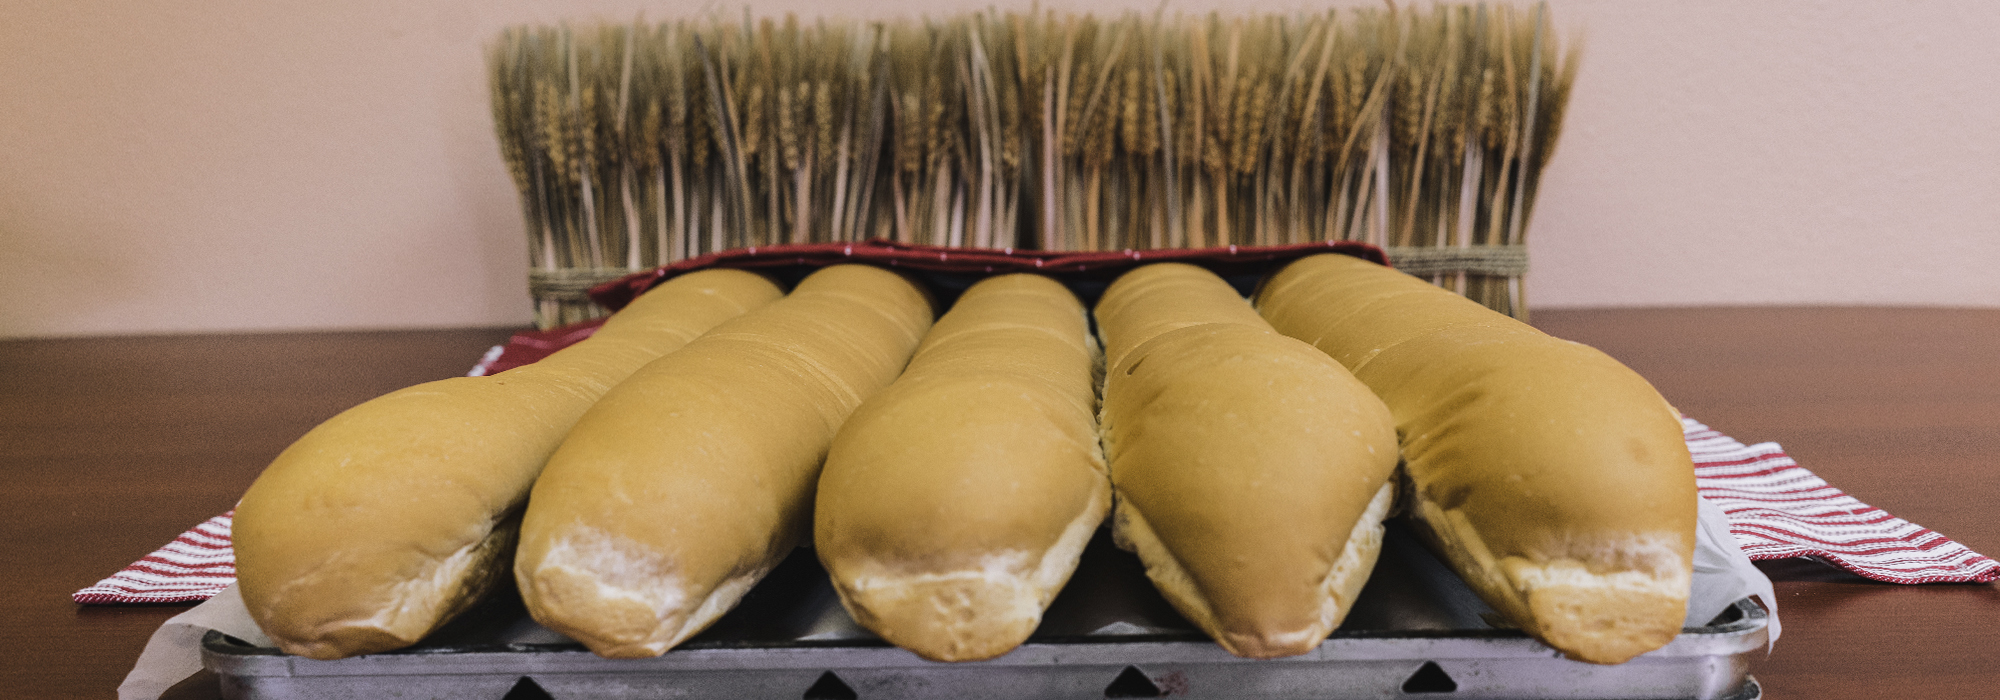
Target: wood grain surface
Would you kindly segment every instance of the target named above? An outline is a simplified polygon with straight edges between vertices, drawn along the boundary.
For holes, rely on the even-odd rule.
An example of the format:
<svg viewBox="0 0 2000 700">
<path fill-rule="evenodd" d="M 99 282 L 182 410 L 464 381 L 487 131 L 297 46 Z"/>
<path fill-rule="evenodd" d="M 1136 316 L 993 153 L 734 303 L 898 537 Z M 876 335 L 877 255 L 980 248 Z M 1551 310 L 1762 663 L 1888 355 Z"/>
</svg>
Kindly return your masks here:
<svg viewBox="0 0 2000 700">
<path fill-rule="evenodd" d="M 0 612 L 0 698 L 109 698 L 155 626 L 188 606 L 77 606 L 68 596 L 169 541 L 187 527 L 229 508 L 265 464 L 299 434 L 340 410 L 395 388 L 463 373 L 486 348 L 506 338 L 505 328 L 422 332 L 288 334 L 0 341 L 0 510 L 6 561 L 14 563 Z M 1598 346 L 1648 377 L 1683 411 L 1745 442 L 1778 441 L 1803 465 L 1866 502 L 1946 534 L 1989 556 L 2000 551 L 2000 310 L 1892 309 L 1710 309 L 1538 311 L 1535 323 L 1553 334 Z M 2000 673 L 2000 590 L 1992 585 L 1899 586 L 1873 583 L 1817 563 L 1795 560 L 1761 565 L 1776 580 L 1786 632 L 1774 655 L 1753 664 L 1769 698 L 1987 697 Z M 215 697 L 212 679 L 179 687 L 173 697 Z"/>
<path fill-rule="evenodd" d="M 1645 375 L 1682 412 L 1744 442 L 1777 441 L 1798 463 L 1859 500 L 1939 532 L 1987 556 L 2000 556 L 2000 310 L 1703 308 L 1699 309 L 1536 312 L 1535 323 L 1551 334 L 1597 346 Z M 1775 582 L 1785 634 L 1772 655 L 1752 664 L 1770 699 L 1991 697 L 2000 678 L 2000 589 L 1990 584 L 1893 585 L 1873 582 L 1808 560 L 1781 560 L 1759 565 Z"/>
<path fill-rule="evenodd" d="M 22 569 L 5 576 L 7 604 L 0 607 L 0 698 L 110 698 L 153 630 L 188 605 L 78 606 L 68 596 L 160 547 L 194 524 L 229 509 L 265 465 L 297 436 L 341 410 L 396 388 L 465 373 L 489 346 L 505 340 L 508 329 L 448 331 L 65 339 L 0 342 L 0 511 L 2 560 Z"/>
</svg>

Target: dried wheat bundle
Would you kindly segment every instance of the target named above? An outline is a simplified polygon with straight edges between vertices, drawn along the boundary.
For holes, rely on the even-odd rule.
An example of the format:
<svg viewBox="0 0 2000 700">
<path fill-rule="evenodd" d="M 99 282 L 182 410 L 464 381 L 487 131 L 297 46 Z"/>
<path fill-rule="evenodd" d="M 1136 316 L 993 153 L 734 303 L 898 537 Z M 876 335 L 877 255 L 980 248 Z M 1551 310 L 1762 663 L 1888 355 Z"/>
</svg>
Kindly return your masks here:
<svg viewBox="0 0 2000 700">
<path fill-rule="evenodd" d="M 1106 250 L 1360 240 L 1386 246 L 1402 267 L 1508 313 L 1523 316 L 1524 239 L 1541 170 L 1553 151 L 1577 63 L 1575 47 L 1561 51 L 1542 7 L 1442 4 L 1425 9 L 1353 9 L 1294 15 L 1194 16 L 982 12 L 942 19 L 881 22 L 691 19 L 648 25 L 510 28 L 490 50 L 494 122 L 528 220 L 539 322 L 546 326 L 595 315 L 582 290 L 618 275 L 718 250 L 770 244 L 883 239 L 944 246 Z"/>
</svg>

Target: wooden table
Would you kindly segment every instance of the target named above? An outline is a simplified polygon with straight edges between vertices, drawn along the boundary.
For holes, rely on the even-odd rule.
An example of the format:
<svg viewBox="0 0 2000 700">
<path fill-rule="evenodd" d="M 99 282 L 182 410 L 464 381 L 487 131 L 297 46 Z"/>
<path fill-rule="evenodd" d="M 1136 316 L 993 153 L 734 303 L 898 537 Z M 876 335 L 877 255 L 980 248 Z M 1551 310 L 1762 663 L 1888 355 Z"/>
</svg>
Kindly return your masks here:
<svg viewBox="0 0 2000 700">
<path fill-rule="evenodd" d="M 508 330 L 471 330 L 0 341 L 0 510 L 6 559 L 20 570 L 5 579 L 11 604 L 0 610 L 0 696 L 29 698 L 110 697 L 152 630 L 187 606 L 76 606 L 68 595 L 164 544 L 190 525 L 228 509 L 269 459 L 308 428 L 346 407 L 397 387 L 458 374 Z M 1537 313 L 1536 323 L 1554 334 L 1598 346 L 1644 373 L 1683 411 L 1746 442 L 1778 441 L 1803 465 L 1864 501 L 1956 538 L 1977 551 L 2000 556 L 2000 348 L 2000 310 L 1764 309 L 1550 311 Z M 1791 560 L 1761 565 L 1776 581 L 1786 633 L 1775 654 L 1753 668 L 1771 698 L 1984 697 L 2000 674 L 2000 590 L 1991 585 L 1898 586 L 1873 583 L 1815 563 Z M 174 697 L 214 697 L 213 679 L 177 687 Z"/>
</svg>

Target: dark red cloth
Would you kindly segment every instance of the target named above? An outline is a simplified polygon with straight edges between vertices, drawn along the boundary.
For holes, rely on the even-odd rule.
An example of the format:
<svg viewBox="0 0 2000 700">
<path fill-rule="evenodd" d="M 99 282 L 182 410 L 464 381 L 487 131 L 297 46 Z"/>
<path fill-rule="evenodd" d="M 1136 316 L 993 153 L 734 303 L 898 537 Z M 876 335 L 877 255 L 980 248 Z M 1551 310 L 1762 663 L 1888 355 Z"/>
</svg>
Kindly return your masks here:
<svg viewBox="0 0 2000 700">
<path fill-rule="evenodd" d="M 873 240 L 865 242 L 762 246 L 730 250 L 693 258 L 603 284 L 589 291 L 593 300 L 614 311 L 665 279 L 702 269 L 721 267 L 771 272 L 788 283 L 816 268 L 845 263 L 865 263 L 904 271 L 972 276 L 1021 272 L 1046 274 L 1070 285 L 1088 304 L 1116 275 L 1139 265 L 1160 262 L 1181 262 L 1203 266 L 1226 278 L 1263 275 L 1292 260 L 1320 253 L 1340 253 L 1384 264 L 1390 264 L 1382 250 L 1366 243 L 1339 241 L 1261 247 L 1235 246 L 1201 249 L 1167 249 L 1142 251 L 1074 252 L 974 249 L 904 244 Z M 929 276 L 935 291 L 954 292 L 950 277 Z"/>
<path fill-rule="evenodd" d="M 1247 294 L 1258 279 L 1293 260 L 1321 253 L 1338 253 L 1388 265 L 1387 256 L 1376 246 L 1355 242 L 1319 242 L 1271 247 L 1228 246 L 1216 248 L 1070 253 L 1005 249 L 998 250 L 909 245 L 876 240 L 867 242 L 764 246 L 730 250 L 682 261 L 599 285 L 589 292 L 593 300 L 614 311 L 668 278 L 708 268 L 731 268 L 764 272 L 789 286 L 818 268 L 845 263 L 864 263 L 912 273 L 946 305 L 967 286 L 988 275 L 1021 272 L 1040 273 L 1063 282 L 1089 306 L 1117 275 L 1142 264 L 1175 261 L 1202 266 L 1229 280 Z M 601 319 L 540 331 L 517 333 L 501 353 L 482 362 L 476 374 L 493 374 L 531 363 L 592 334 L 602 324 Z"/>
</svg>

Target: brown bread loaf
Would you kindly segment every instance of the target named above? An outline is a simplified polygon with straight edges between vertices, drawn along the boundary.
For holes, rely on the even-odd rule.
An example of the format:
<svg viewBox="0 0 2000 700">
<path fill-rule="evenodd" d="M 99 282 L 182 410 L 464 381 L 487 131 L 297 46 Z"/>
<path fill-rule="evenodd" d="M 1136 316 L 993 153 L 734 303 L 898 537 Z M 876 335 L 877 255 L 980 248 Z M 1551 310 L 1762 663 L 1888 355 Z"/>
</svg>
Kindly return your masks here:
<svg viewBox="0 0 2000 700">
<path fill-rule="evenodd" d="M 680 350 L 647 365 L 600 400 L 571 430 L 534 486 L 523 524 L 514 574 L 533 618 L 608 657 L 656 656 L 703 629 L 728 610 L 806 535 L 819 471 L 833 436 L 855 406 L 897 377 L 932 321 L 931 302 L 923 292 L 897 274 L 870 267 L 845 264 L 816 271 L 785 298 L 723 324 Z"/>
<path fill-rule="evenodd" d="M 1258 297 L 1261 312 L 1279 331 L 1313 344 L 1349 368 L 1387 403 L 1394 414 L 1414 498 L 1411 509 L 1435 546 L 1462 577 L 1507 619 L 1573 659 L 1617 664 L 1665 644 L 1679 632 L 1689 591 L 1697 505 L 1692 465 L 1675 412 L 1644 379 L 1608 356 L 1586 346 L 1561 340 L 1409 275 L 1342 255 L 1320 255 L 1294 262 L 1268 280 Z"/>
<path fill-rule="evenodd" d="M 925 338 L 902 377 L 857 409 L 836 437 L 821 477 L 815 512 L 817 554 L 828 570 L 845 606 L 860 624 L 929 660 L 979 660 L 1004 654 L 1025 640 L 1075 568 L 1084 546 L 1110 507 L 1110 490 L 1096 429 L 1096 353 L 1082 305 L 1064 286 L 1046 277 L 1020 274 L 987 278 L 968 289 Z"/>
<path fill-rule="evenodd" d="M 261 628 L 287 653 L 323 659 L 384 651 L 410 645 L 478 598 L 505 572 L 519 511 L 536 476 L 570 427 L 598 397 L 646 363 L 681 346 L 725 320 L 779 298 L 781 290 L 758 274 L 714 269 L 678 277 L 640 297 L 588 339 L 536 363 L 488 377 L 451 378 L 399 390 L 354 407 L 316 427 L 279 455 L 250 488 L 235 512 L 234 543 L 239 585 L 248 609 Z"/>
<path fill-rule="evenodd" d="M 1301 654 L 1313 649 L 1342 621 L 1373 567 L 1394 493 L 1395 439 L 1389 414 L 1380 401 L 1342 367 L 1308 345 L 1276 333 L 1232 287 L 1208 271 L 1182 264 L 1157 264 L 1135 269 L 1112 284 L 1095 310 L 1107 357 L 1102 427 L 1116 497 L 1115 534 L 1146 563 L 1148 575 L 1172 605 L 1235 655 L 1262 658 Z"/>
</svg>

